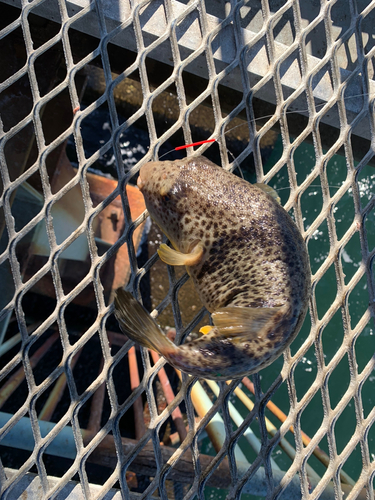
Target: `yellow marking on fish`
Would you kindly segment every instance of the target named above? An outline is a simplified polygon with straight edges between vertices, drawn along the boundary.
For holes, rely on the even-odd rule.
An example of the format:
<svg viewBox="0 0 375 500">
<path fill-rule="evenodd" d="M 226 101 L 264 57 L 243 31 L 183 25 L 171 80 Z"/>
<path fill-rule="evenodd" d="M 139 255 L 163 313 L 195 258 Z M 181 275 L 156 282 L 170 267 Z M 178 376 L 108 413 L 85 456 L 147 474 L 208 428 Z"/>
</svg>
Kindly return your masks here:
<svg viewBox="0 0 375 500">
<path fill-rule="evenodd" d="M 205 335 L 209 333 L 213 328 L 214 327 L 210 325 L 206 325 L 208 326 L 201 327 L 199 331 L 201 333 Z"/>
</svg>

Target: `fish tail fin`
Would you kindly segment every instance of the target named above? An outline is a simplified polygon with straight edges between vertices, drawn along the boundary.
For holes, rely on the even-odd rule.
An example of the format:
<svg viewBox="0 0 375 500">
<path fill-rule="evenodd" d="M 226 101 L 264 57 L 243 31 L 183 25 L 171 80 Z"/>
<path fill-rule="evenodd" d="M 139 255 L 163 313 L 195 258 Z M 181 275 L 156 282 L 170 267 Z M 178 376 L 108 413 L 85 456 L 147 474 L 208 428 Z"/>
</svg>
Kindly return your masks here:
<svg viewBox="0 0 375 500">
<path fill-rule="evenodd" d="M 176 350 L 176 346 L 164 335 L 159 327 L 143 306 L 129 293 L 120 288 L 116 292 L 114 303 L 115 305 L 115 316 L 123 333 L 134 341 L 142 346 L 156 351 L 162 354 L 166 351 Z"/>
</svg>

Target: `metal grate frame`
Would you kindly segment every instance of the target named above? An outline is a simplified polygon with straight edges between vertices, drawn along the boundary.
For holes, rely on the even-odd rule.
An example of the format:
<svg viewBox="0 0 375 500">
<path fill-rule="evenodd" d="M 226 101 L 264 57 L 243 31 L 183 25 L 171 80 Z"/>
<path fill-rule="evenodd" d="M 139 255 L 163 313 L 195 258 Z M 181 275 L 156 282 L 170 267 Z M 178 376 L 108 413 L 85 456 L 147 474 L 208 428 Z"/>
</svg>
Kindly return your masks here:
<svg viewBox="0 0 375 500">
<path fill-rule="evenodd" d="M 160 0 L 149 1 L 63 0 L 5 1 L 0 6 L 8 4 L 20 10 L 14 20 L 0 31 L 2 41 L 18 29 L 22 30 L 26 55 L 24 64 L 0 84 L 3 95 L 23 78 L 27 78 L 31 105 L 15 124 L 3 114 L 0 143 L 1 205 L 7 240 L 0 256 L 0 266 L 9 266 L 14 285 L 0 315 L 3 336 L 14 313 L 23 342 L 19 352 L 0 369 L 1 380 L 22 366 L 29 391 L 23 405 L 0 427 L 0 441 L 26 417 L 35 444 L 29 456 L 15 474 L 0 466 L 1 499 L 10 499 L 34 465 L 44 498 L 55 498 L 78 476 L 83 499 L 103 498 L 119 486 L 122 498 L 150 498 L 155 494 L 168 499 L 167 480 L 181 480 L 183 470 L 179 469 L 183 453 L 190 454 L 192 479 L 182 479 L 187 485 L 181 498 L 204 498 L 206 489 L 226 466 L 231 478 L 226 498 L 238 498 L 245 492 L 272 498 L 323 498 L 374 499 L 373 480 L 375 472 L 373 427 L 375 412 L 362 398 L 363 387 L 373 383 L 375 355 L 371 352 L 359 370 L 355 345 L 372 326 L 375 313 L 374 239 L 367 236 L 375 214 L 374 177 L 369 166 L 374 161 L 374 101 L 373 60 L 375 53 L 370 27 L 375 14 L 375 2 L 321 0 L 319 7 L 311 6 L 311 18 L 306 17 L 306 6 L 296 0 L 219 2 Z M 145 162 L 158 158 L 160 147 L 181 130 L 186 144 L 194 141 L 190 117 L 197 107 L 210 98 L 214 117 L 211 137 L 216 139 L 223 168 L 234 169 L 253 155 L 257 182 L 273 183 L 282 172 L 287 172 L 290 191 L 284 207 L 293 214 L 309 248 L 326 223 L 329 247 L 325 260 L 313 269 L 313 290 L 310 307 L 311 329 L 300 346 L 285 353 L 281 374 L 266 387 L 259 376 L 254 376 L 255 406 L 236 430 L 232 426 L 228 403 L 240 381 L 222 384 L 210 410 L 197 424 L 191 397 L 193 380 L 183 374 L 181 389 L 160 414 L 152 384 L 165 362 L 162 358 L 152 366 L 148 353 L 142 352 L 144 376 L 129 398 L 120 404 L 112 374 L 123 363 L 132 344 L 129 340 L 113 355 L 106 326 L 113 307 L 104 295 L 102 268 L 124 243 L 128 247 L 131 275 L 128 287 L 140 300 L 140 282 L 157 261 L 155 254 L 140 268 L 131 236 L 146 219 L 146 212 L 133 221 L 125 189 Z M 45 224 L 50 250 L 48 260 L 28 281 L 24 281 L 16 247 L 43 220 Z M 23 308 L 23 299 L 44 275 L 52 275 L 57 307 L 30 333 Z M 61 362 L 44 381 L 36 381 L 30 359 L 30 349 L 47 330 L 56 326 L 63 353 Z M 82 234 L 87 240 L 91 265 L 86 277 L 67 294 L 64 290 L 59 261 L 62 253 Z M 58 243 L 51 209 L 76 185 L 81 189 L 85 216 L 74 232 Z M 89 168 L 112 147 L 117 164 L 118 187 L 99 204 L 93 205 L 87 174 Z M 65 374 L 71 403 L 63 418 L 45 432 L 36 409 L 38 399 L 54 385 L 60 375 Z M 100 255 L 93 231 L 94 220 L 120 195 L 126 224 L 120 239 Z M 67 307 L 90 285 L 95 291 L 97 317 L 94 323 L 72 344 L 64 316 Z M 77 174 L 57 192 L 52 191 L 47 165 L 47 158 L 73 134 L 78 162 Z M 104 383 L 111 407 L 110 417 L 89 442 L 85 442 L 79 424 L 79 411 Z M 119 428 L 120 420 L 141 394 L 145 392 L 150 412 L 149 428 L 131 449 L 124 449 Z M 11 208 L 17 190 L 36 172 L 40 177 L 42 208 L 24 227 L 17 227 Z M 99 337 L 103 361 L 102 371 L 80 394 L 71 361 L 93 337 Z M 110 432 L 113 436 L 118 463 L 102 487 L 92 487 L 86 472 L 86 462 Z M 75 445 L 73 461 L 59 481 L 48 479 L 44 459 L 47 447 L 63 432 L 72 432 Z M 112 137 L 87 158 L 81 133 L 83 121 L 104 104 L 108 105 Z M 147 121 L 150 147 L 141 160 L 125 171 L 119 137 L 143 118 Z M 68 89 L 72 115 L 71 124 L 49 143 L 41 120 L 49 102 Z M 159 431 L 170 415 L 183 401 L 186 405 L 189 433 L 171 456 L 160 446 Z M 152 313 L 155 318 L 171 303 L 179 342 L 198 324 L 205 312 L 201 311 L 188 326 L 182 322 L 178 294 L 188 277 L 178 277 L 169 269 L 169 292 Z M 106 85 L 103 96 L 81 109 L 76 77 L 87 65 L 94 64 L 100 58 Z M 117 86 L 135 72 L 139 74 L 143 98 L 142 106 L 123 122 L 119 120 L 114 94 Z M 52 88 L 41 91 L 40 75 L 36 69 L 39 58 L 58 43 L 63 45 L 65 76 Z M 14 175 L 7 147 L 31 124 L 38 153 L 32 165 Z M 215 413 L 221 411 L 226 433 L 224 445 L 209 463 L 201 458 L 198 439 Z M 179 104 L 179 119 L 160 135 L 153 113 L 153 102 L 174 84 Z M 288 387 L 290 409 L 286 420 L 272 437 L 268 437 L 265 422 L 266 403 L 283 385 Z M 149 485 L 139 494 L 130 491 L 126 476 L 133 463 L 147 449 L 153 449 L 156 467 Z M 262 447 L 252 465 L 235 462 L 234 450 L 245 430 L 258 419 Z M 294 426 L 295 459 L 286 471 L 272 470 L 270 458 L 281 438 L 288 434 L 289 426 Z M 227 151 L 227 133 L 234 118 L 247 116 L 248 143 L 233 162 Z M 260 145 L 266 133 L 278 126 L 284 148 L 281 157 L 265 172 Z M 323 420 L 307 446 L 303 444 L 301 420 L 316 395 L 322 399 Z M 357 423 L 345 447 L 338 452 L 335 429 L 338 419 L 352 401 Z M 59 32 L 37 47 L 28 21 L 31 14 L 60 23 Z M 314 482 L 306 472 L 314 450 L 324 438 L 328 442 L 329 464 L 323 476 Z M 325 358 L 324 335 L 337 311 L 342 314 L 342 341 L 328 363 Z M 309 388 L 302 395 L 296 388 L 296 374 L 308 350 L 315 350 L 316 372 Z M 363 468 L 353 487 L 345 488 L 340 482 L 340 470 L 359 444 Z M 297 174 L 293 160 L 297 150 L 307 140 L 314 142 L 315 166 L 302 180 Z M 340 363 L 346 363 L 351 380 L 338 403 L 332 407 L 330 378 Z M 337 293 L 322 316 L 317 305 L 319 284 L 333 268 Z M 99 40 L 96 48 L 77 61 L 73 56 L 71 29 Z M 337 153 L 345 153 L 347 172 L 338 190 L 331 191 L 328 164 Z M 353 201 L 353 216 L 344 233 L 338 236 L 335 209 L 349 192 Z M 305 225 L 303 208 L 304 198 L 315 183 L 321 187 L 322 207 Z M 134 52 L 135 60 L 118 74 L 112 73 L 110 50 L 114 45 Z M 357 322 L 352 321 L 351 295 L 365 282 L 369 300 Z M 149 58 L 171 67 L 171 74 L 154 89 L 146 64 Z M 345 275 L 345 248 L 354 241 L 359 241 L 358 267 L 348 280 Z M 205 90 L 191 101 L 184 79 L 186 73 L 207 80 Z M 220 99 L 221 88 L 237 92 L 241 100 L 229 110 Z M 290 111 L 299 111 L 302 128 L 292 140 Z M 269 117 L 259 116 L 257 102 L 263 101 L 273 110 Z M 328 147 L 322 135 L 325 126 L 337 131 Z M 316 33 L 323 34 L 324 42 L 315 52 Z M 370 195 L 364 197 L 360 187 L 369 182 Z M 204 144 L 197 151 L 202 154 L 209 146 Z"/>
</svg>

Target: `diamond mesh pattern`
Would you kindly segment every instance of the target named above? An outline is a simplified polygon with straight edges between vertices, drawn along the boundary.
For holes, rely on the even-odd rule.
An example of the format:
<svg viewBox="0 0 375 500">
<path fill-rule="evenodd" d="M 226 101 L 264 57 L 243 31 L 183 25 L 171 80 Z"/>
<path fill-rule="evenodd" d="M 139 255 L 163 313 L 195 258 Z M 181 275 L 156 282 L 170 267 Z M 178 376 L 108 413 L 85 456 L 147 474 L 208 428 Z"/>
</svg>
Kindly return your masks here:
<svg viewBox="0 0 375 500">
<path fill-rule="evenodd" d="M 20 368 L 27 385 L 24 401 L 0 429 L 0 441 L 26 416 L 32 436 L 32 449 L 14 476 L 1 467 L 1 498 L 10 498 L 23 477 L 31 470 L 38 473 L 44 498 L 55 498 L 73 478 L 81 484 L 83 498 L 103 498 L 114 486 L 120 489 L 123 498 L 139 497 L 130 490 L 127 473 L 153 457 L 154 467 L 146 476 L 151 478 L 140 494 L 142 499 L 158 493 L 161 498 L 204 498 L 211 484 L 227 489 L 227 498 L 240 498 L 242 491 L 271 498 L 373 498 L 375 409 L 368 397 L 374 382 L 374 343 L 370 344 L 375 311 L 374 234 L 375 207 L 373 162 L 374 146 L 373 18 L 375 14 L 375 2 L 322 0 L 319 7 L 292 0 L 233 1 L 223 2 L 156 0 L 114 2 L 108 1 L 21 0 L 14 17 L 0 32 L 1 41 L 20 30 L 24 41 L 24 64 L 0 83 L 0 91 L 6 100 L 13 87 L 25 80 L 30 102 L 13 122 L 3 111 L 0 145 L 1 205 L 6 242 L 0 253 L 0 266 L 11 271 L 10 293 L 0 314 L 3 326 L 15 314 L 23 346 L 6 364 L 1 363 L 1 381 Z M 141 300 L 141 282 L 158 262 L 156 254 L 140 266 L 132 234 L 146 221 L 147 213 L 132 218 L 126 187 L 144 163 L 158 158 L 161 146 L 181 132 L 186 143 L 196 140 L 190 118 L 209 100 L 213 113 L 211 136 L 216 139 L 223 168 L 233 169 L 253 156 L 257 181 L 277 186 L 282 177 L 291 189 L 283 199 L 285 208 L 293 215 L 311 251 L 318 244 L 324 249 L 320 263 L 312 262 L 313 292 L 304 330 L 275 370 L 253 377 L 256 403 L 238 428 L 233 426 L 228 405 L 240 381 L 222 384 L 217 398 L 206 388 L 213 405 L 197 423 L 192 398 L 193 381 L 185 375 L 175 397 L 160 410 L 153 385 L 166 362 L 162 359 L 152 364 L 146 352 L 142 352 L 143 376 L 131 395 L 121 400 L 115 374 L 127 361 L 132 342 L 123 340 L 115 351 L 116 337 L 107 326 L 113 310 L 103 283 L 107 263 L 126 244 L 131 272 L 128 288 Z M 153 313 L 155 318 L 171 305 L 179 343 L 197 326 L 206 312 L 200 311 L 189 323 L 182 319 L 179 296 L 189 277 L 168 269 L 169 288 Z M 45 226 L 49 249 L 48 259 L 26 281 L 18 248 L 42 220 Z M 88 171 L 104 154 L 114 154 L 119 182 L 111 194 L 95 204 L 90 194 Z M 66 428 L 73 430 L 75 458 L 66 468 L 57 482 L 47 479 L 46 448 Z M 99 251 L 94 228 L 97 219 L 120 195 L 125 224 L 119 239 L 103 252 Z M 64 414 L 45 434 L 38 419 L 40 398 L 49 393 L 62 373 L 66 378 L 68 404 Z M 65 288 L 60 256 L 81 236 L 87 243 L 90 261 L 87 274 L 69 289 Z M 57 190 L 52 187 L 49 166 L 50 156 L 73 135 L 78 167 L 74 176 Z M 43 277 L 50 277 L 55 305 L 33 329 L 26 322 L 24 300 Z M 63 241 L 55 228 L 54 206 L 73 190 L 83 199 L 82 218 Z M 89 288 L 95 292 L 95 321 L 75 338 L 66 322 L 66 310 Z M 39 179 L 41 206 L 25 225 L 19 225 L 12 209 L 17 190 L 35 176 Z M 121 148 L 121 136 L 145 119 L 150 145 L 140 161 L 125 170 Z M 104 104 L 109 111 L 111 135 L 88 156 L 81 131 L 84 123 Z M 134 444 L 123 445 L 121 423 L 141 395 L 146 397 L 149 411 L 149 426 Z M 106 91 L 92 103 L 81 108 L 77 80 L 81 70 L 92 64 L 102 65 Z M 116 87 L 135 73 L 139 74 L 143 100 L 139 108 L 120 121 L 115 99 Z M 101 488 L 92 490 L 85 466 L 98 452 L 112 434 L 115 452 L 109 475 Z M 173 411 L 184 402 L 189 432 L 175 451 L 160 445 L 160 431 Z M 37 378 L 33 353 L 50 331 L 58 332 L 55 342 L 61 352 L 61 360 L 46 376 Z M 105 423 L 86 439 L 80 421 L 83 410 L 102 390 L 102 398 L 109 398 L 110 410 Z M 51 137 L 43 119 L 48 113 L 48 105 L 64 91 L 68 97 L 71 124 Z M 95 341 L 100 347 L 101 367 L 85 388 L 74 366 L 76 356 Z M 40 75 L 39 58 L 60 44 L 63 51 L 63 75 L 46 89 Z M 219 412 L 224 422 L 224 441 L 211 460 L 201 451 L 200 439 L 211 418 Z M 178 99 L 178 116 L 161 133 L 152 108 L 173 85 Z M 36 154 L 27 168 L 13 169 L 10 151 L 18 137 L 30 128 Z M 249 425 L 260 436 L 261 450 L 248 462 L 235 461 L 235 451 Z M 227 151 L 227 132 L 242 118 L 247 117 L 248 143 L 233 160 Z M 270 438 L 266 431 L 267 401 L 284 396 L 287 418 Z M 281 134 L 282 154 L 266 169 L 261 149 L 268 132 L 277 128 Z M 50 19 L 60 27 L 49 39 L 38 45 L 30 20 L 32 16 Z M 296 448 L 295 458 L 279 470 L 270 466 L 279 442 L 286 437 Z M 296 172 L 296 159 L 306 140 L 313 144 L 314 164 L 310 171 Z M 110 48 L 119 46 L 134 52 L 133 60 L 120 71 L 113 71 Z M 97 40 L 81 58 L 74 57 L 72 28 Z M 340 484 L 340 471 L 354 453 L 361 470 L 350 486 Z M 319 445 L 328 450 L 328 467 L 318 476 L 308 472 L 314 464 L 313 451 Z M 331 186 L 332 164 L 338 152 L 345 157 L 346 167 L 338 189 Z M 151 82 L 149 59 L 164 67 L 167 53 L 170 71 L 157 86 Z M 344 432 L 339 420 L 350 408 L 353 416 L 345 445 L 338 445 L 338 433 Z M 302 430 L 311 419 L 312 403 L 320 407 L 309 443 L 304 442 Z M 204 83 L 200 95 L 193 97 L 184 77 L 197 75 Z M 306 214 L 306 200 L 315 189 L 322 198 L 315 212 Z M 328 331 L 340 322 L 335 352 L 326 350 Z M 329 278 L 334 287 L 331 303 L 321 304 L 320 296 Z M 338 224 L 342 203 L 352 202 L 350 220 Z M 240 96 L 235 104 L 223 102 L 222 89 L 231 89 Z M 368 290 L 368 302 L 356 303 L 359 288 Z M 331 127 L 330 141 L 324 142 L 324 127 Z M 183 456 L 191 464 L 190 477 L 184 469 Z M 359 346 L 368 345 L 367 356 L 359 355 Z M 358 265 L 350 267 L 349 249 Z M 341 383 L 337 373 L 344 373 L 347 381 Z M 312 372 L 304 371 L 309 358 Z M 296 130 L 292 110 L 300 123 Z M 169 480 L 173 479 L 175 488 L 171 494 Z M 219 476 L 229 477 L 226 485 Z M 294 426 L 294 438 L 288 431 Z"/>
</svg>

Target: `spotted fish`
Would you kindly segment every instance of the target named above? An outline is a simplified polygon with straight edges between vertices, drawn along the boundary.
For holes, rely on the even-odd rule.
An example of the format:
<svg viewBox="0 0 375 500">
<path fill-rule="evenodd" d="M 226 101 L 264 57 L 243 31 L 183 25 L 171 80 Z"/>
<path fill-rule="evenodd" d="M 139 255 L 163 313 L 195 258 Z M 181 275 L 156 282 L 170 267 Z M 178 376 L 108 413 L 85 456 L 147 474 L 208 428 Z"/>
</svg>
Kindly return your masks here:
<svg viewBox="0 0 375 500">
<path fill-rule="evenodd" d="M 194 376 L 219 380 L 238 378 L 256 372 L 272 363 L 294 339 L 301 327 L 307 310 L 311 284 L 311 274 L 306 246 L 296 225 L 277 200 L 277 193 L 263 184 L 252 185 L 219 167 L 202 156 L 175 161 L 163 161 L 147 163 L 140 170 L 138 185 L 143 194 L 149 214 L 168 238 L 173 248 L 162 243 L 158 251 L 161 260 L 170 265 L 185 265 L 203 304 L 210 311 L 214 326 L 200 329 L 205 335 L 187 344 L 177 346 L 168 339 L 144 308 L 127 292 L 118 289 L 115 301 L 115 314 L 124 333 L 141 345 L 159 352 L 171 365 Z"/>
</svg>

